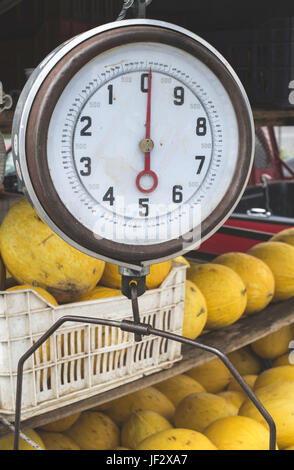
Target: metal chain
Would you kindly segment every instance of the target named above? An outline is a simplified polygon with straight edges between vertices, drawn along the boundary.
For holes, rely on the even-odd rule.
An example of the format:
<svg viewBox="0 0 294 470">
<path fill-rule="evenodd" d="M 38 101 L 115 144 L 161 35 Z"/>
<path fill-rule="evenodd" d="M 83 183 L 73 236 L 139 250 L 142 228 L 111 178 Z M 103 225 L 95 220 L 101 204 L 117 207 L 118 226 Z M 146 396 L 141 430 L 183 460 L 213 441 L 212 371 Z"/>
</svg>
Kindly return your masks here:
<svg viewBox="0 0 294 470">
<path fill-rule="evenodd" d="M 128 9 L 130 9 L 134 4 L 135 0 L 124 0 L 123 6 L 116 20 L 116 21 L 120 21 L 124 19 L 125 19 Z M 145 5 L 146 7 L 150 5 L 152 2 L 152 0 L 145 0 Z"/>
<path fill-rule="evenodd" d="M 36 443 L 27 436 L 24 433 L 20 432 L 20 437 L 24 440 L 31 446 L 37 450 L 45 450 L 42 448 Z M 7 419 L 2 416 L 0 416 L 0 421 L 6 426 L 14 433 L 15 432 L 15 428 L 14 427 Z"/>
</svg>

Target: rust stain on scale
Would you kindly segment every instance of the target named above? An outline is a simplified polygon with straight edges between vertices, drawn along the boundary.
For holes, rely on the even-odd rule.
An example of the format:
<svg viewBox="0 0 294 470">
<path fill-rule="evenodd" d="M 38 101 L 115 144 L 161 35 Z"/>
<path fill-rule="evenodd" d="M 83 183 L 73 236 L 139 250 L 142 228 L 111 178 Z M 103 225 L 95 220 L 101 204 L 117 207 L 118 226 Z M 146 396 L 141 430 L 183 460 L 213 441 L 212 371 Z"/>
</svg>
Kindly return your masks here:
<svg viewBox="0 0 294 470">
<path fill-rule="evenodd" d="M 129 61 L 125 59 L 123 59 L 118 62 L 113 64 L 105 65 L 104 64 L 104 68 L 113 67 L 125 63 Z M 140 44 L 140 47 L 146 47 L 150 46 L 150 43 L 137 43 Z M 101 56 L 105 55 L 109 53 L 109 51 L 107 51 L 105 52 L 100 54 L 100 56 Z M 155 48 L 160 48 L 160 45 L 152 44 L 154 47 Z M 95 60 L 96 58 L 95 56 L 90 62 Z"/>
<path fill-rule="evenodd" d="M 124 60 L 122 60 L 118 62 L 113 64 L 105 65 L 104 68 L 112 67 L 123 64 L 124 63 L 129 61 L 122 59 Z"/>
</svg>

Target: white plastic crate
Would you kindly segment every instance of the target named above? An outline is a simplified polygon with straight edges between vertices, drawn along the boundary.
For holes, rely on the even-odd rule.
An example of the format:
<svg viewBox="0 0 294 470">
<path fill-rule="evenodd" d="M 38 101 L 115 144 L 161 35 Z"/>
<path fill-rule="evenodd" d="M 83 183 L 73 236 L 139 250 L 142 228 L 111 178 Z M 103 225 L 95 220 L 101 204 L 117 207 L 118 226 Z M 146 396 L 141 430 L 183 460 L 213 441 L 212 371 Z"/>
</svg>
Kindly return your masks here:
<svg viewBox="0 0 294 470">
<path fill-rule="evenodd" d="M 63 324 L 50 339 L 25 362 L 23 380 L 22 407 L 22 419 L 32 417 L 40 414 L 114 388 L 170 366 L 181 358 L 181 344 L 151 335 L 143 337 L 141 343 L 135 343 L 133 333 L 123 332 L 118 328 L 72 322 Z M 7 292 L 0 292 L 0 412 L 10 418 L 14 419 L 17 370 L 19 358 L 63 315 L 72 315 L 121 320 L 132 319 L 131 301 L 123 296 L 69 304 L 56 307 L 46 302 L 32 290 L 18 290 Z M 186 271 L 186 265 L 173 262 L 172 269 L 160 288 L 149 290 L 138 299 L 141 321 L 150 324 L 154 327 L 178 334 L 182 333 Z"/>
</svg>

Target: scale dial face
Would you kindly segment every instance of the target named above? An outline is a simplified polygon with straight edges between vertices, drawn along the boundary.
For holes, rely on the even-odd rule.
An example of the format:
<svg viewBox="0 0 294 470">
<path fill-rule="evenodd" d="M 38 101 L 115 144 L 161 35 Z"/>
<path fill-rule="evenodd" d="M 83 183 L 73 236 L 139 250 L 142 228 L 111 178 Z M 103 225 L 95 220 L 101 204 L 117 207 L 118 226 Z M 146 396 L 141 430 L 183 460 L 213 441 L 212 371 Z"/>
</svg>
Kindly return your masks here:
<svg viewBox="0 0 294 470">
<path fill-rule="evenodd" d="M 232 71 L 220 56 L 201 39 L 181 29 L 156 21 L 137 20 L 124 22 L 93 31 L 89 38 L 78 41 L 76 46 L 59 49 L 41 68 L 34 81 L 48 68 L 48 74 L 38 87 L 26 124 L 25 155 L 19 149 L 22 174 L 31 200 L 54 230 L 75 246 L 88 253 L 117 263 L 138 264 L 167 258 L 193 247 L 206 238 L 227 218 L 244 189 L 251 166 L 253 131 L 250 109 L 242 87 Z M 55 59 L 60 51 L 65 54 L 59 60 Z M 26 99 L 21 101 L 27 103 L 31 94 L 28 90 Z M 19 114 L 24 115 L 24 105 Z"/>
</svg>

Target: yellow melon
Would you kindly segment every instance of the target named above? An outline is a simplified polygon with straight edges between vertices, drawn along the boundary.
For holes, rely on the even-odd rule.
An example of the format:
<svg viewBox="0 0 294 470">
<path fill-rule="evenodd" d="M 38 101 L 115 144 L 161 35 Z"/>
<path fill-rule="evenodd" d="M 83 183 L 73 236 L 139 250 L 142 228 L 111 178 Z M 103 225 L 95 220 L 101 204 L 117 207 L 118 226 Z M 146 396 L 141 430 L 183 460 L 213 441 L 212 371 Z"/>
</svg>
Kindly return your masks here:
<svg viewBox="0 0 294 470">
<path fill-rule="evenodd" d="M 107 298 L 117 297 L 122 295 L 121 291 L 117 289 L 109 288 L 102 286 L 96 286 L 92 291 L 79 298 L 77 302 L 84 301 L 97 300 Z M 118 344 L 119 329 L 115 329 L 115 337 L 114 342 L 110 333 L 106 339 L 106 331 L 105 327 L 102 327 L 101 338 L 99 338 L 98 327 L 96 327 L 95 330 L 94 346 L 97 348 L 113 345 L 113 343 Z M 125 342 L 129 336 L 129 333 L 122 332 L 120 338 L 121 336 L 121 342 Z M 81 341 L 81 347 L 84 351 L 84 333 L 82 330 Z M 76 343 L 75 345 L 75 351 L 79 350 L 78 349 Z M 93 361 L 97 361 L 97 357 L 95 356 Z M 70 352 L 71 347 L 69 343 L 68 347 Z M 95 366 L 96 362 L 95 362 L 94 367 L 95 371 Z"/>
<path fill-rule="evenodd" d="M 269 450 L 269 438 L 270 440 L 269 431 L 262 424 L 250 418 L 241 416 L 235 416 L 231 417 L 226 417 L 218 420 L 211 424 L 203 433 L 216 445 L 219 450 Z"/>
<path fill-rule="evenodd" d="M 119 446 L 113 449 L 116 450 L 132 450 L 130 449 L 125 447 Z"/>
<path fill-rule="evenodd" d="M 230 372 L 221 360 L 217 358 L 187 371 L 186 374 L 191 377 L 202 385 L 207 392 L 213 393 L 217 393 L 225 389 L 229 383 L 232 376 Z"/>
<path fill-rule="evenodd" d="M 228 354 L 228 357 L 232 363 L 241 375 L 256 375 L 261 371 L 262 365 L 260 359 L 251 351 L 250 347 L 244 347 L 239 349 Z"/>
<path fill-rule="evenodd" d="M 252 343 L 251 347 L 256 354 L 262 358 L 267 359 L 274 359 L 284 354 L 289 350 L 289 346 L 290 342 L 294 339 L 293 330 L 293 325 L 288 326 L 284 327 L 277 331 L 269 334 Z"/>
<path fill-rule="evenodd" d="M 287 365 L 294 365 L 294 356 L 293 352 L 288 352 L 278 357 L 273 361 L 272 366 L 273 367 L 275 367 Z"/>
<path fill-rule="evenodd" d="M 292 446 L 291 446 L 287 448 L 283 449 L 286 450 L 294 450 L 294 445 Z"/>
<path fill-rule="evenodd" d="M 60 419 L 46 424 L 47 425 L 40 426 L 40 430 L 60 433 L 65 431 L 71 427 L 77 420 L 80 417 L 81 413 L 76 413 L 69 416 Z"/>
<path fill-rule="evenodd" d="M 259 311 L 265 308 L 271 301 L 273 299 L 275 287 L 275 282 L 273 274 L 268 266 L 261 260 L 248 254 L 236 252 L 226 253 L 217 257 L 213 262 L 226 266 L 234 270 L 241 278 L 245 286 L 247 293 L 247 303 L 245 311 L 245 314 L 251 314 Z"/>
<path fill-rule="evenodd" d="M 79 446 L 70 438 L 67 436 L 61 433 L 57 432 L 46 432 L 42 431 L 41 430 L 40 435 L 45 445 L 47 451 L 48 450 L 80 450 Z"/>
<path fill-rule="evenodd" d="M 73 440 L 83 450 L 108 450 L 118 446 L 120 438 L 120 431 L 118 427 L 110 418 L 110 417 L 102 413 L 93 411 L 89 411 L 81 414 L 77 421 L 64 433 Z"/>
<path fill-rule="evenodd" d="M 183 256 L 180 256 L 173 259 L 173 261 L 180 263 L 185 264 L 189 267 L 191 266 L 190 262 Z"/>
<path fill-rule="evenodd" d="M 29 284 L 47 289 L 59 302 L 68 302 L 73 301 L 94 288 L 101 277 L 104 269 L 105 263 L 82 253 L 65 242 L 52 231 L 37 214 L 26 199 L 22 199 L 11 207 L 5 217 L 0 228 L 0 247 L 3 260 L 9 271 L 19 284 Z"/>
<path fill-rule="evenodd" d="M 195 339 L 200 335 L 204 328 L 207 321 L 207 307 L 205 299 L 203 295 L 196 285 L 192 281 L 186 280 L 185 292 L 184 311 L 184 315 L 182 335 L 190 339 Z"/>
<path fill-rule="evenodd" d="M 172 262 L 173 261 L 169 260 L 164 262 L 156 264 L 150 266 L 150 274 L 146 276 L 146 288 L 149 289 L 154 289 L 160 286 L 165 279 L 168 275 L 172 267 Z"/>
<path fill-rule="evenodd" d="M 277 241 L 270 241 L 266 242 L 260 243 L 251 248 L 248 253 L 260 259 L 266 263 L 273 273 L 275 281 L 275 291 L 273 301 L 279 301 L 288 299 L 294 295 L 294 247 L 285 243 Z"/>
<path fill-rule="evenodd" d="M 218 393 L 218 396 L 224 398 L 230 402 L 239 409 L 246 399 L 247 397 L 246 393 L 241 391 L 231 390 L 228 390 Z"/>
<path fill-rule="evenodd" d="M 285 229 L 279 232 L 273 236 L 270 240 L 273 241 L 277 241 L 286 243 L 290 245 L 294 246 L 294 229 L 293 227 L 291 228 Z"/>
<path fill-rule="evenodd" d="M 258 377 L 254 385 L 254 390 L 265 386 L 270 384 L 275 383 L 286 381 L 294 381 L 294 367 L 290 365 L 284 365 L 286 366 L 281 366 L 268 369 L 262 372 Z"/>
<path fill-rule="evenodd" d="M 92 326 L 92 332 L 93 336 L 90 340 L 92 346 L 96 349 L 104 348 L 108 346 L 117 345 L 127 341 L 129 337 L 129 333 L 125 332 L 121 332 L 117 327 L 111 331 L 109 328 L 103 326 L 97 327 Z M 101 299 L 122 296 L 121 290 L 101 286 L 96 286 L 93 290 L 77 299 L 77 302 L 100 300 Z M 105 364 L 108 371 L 109 367 L 113 367 L 121 355 L 121 351 L 118 352 L 111 355 L 108 352 L 108 357 L 104 358 L 103 356 L 100 356 L 100 363 L 97 355 L 93 355 L 93 360 L 92 369 L 95 374 L 103 372 L 103 368 Z M 80 339 L 80 344 L 78 344 L 78 336 L 75 337 L 75 341 L 73 343 L 69 335 L 68 339 L 68 354 L 74 354 L 85 351 L 84 332 L 82 329 Z M 84 376 L 84 358 L 81 361 L 81 375 Z"/>
<path fill-rule="evenodd" d="M 23 433 L 36 444 L 44 450 L 45 450 L 45 445 L 42 439 L 39 435 L 35 430 L 29 429 L 31 430 L 24 430 Z M 13 450 L 14 448 L 14 435 L 10 435 L 10 436 L 0 439 L 0 450 Z M 27 441 L 21 438 L 20 437 L 19 444 L 19 450 L 39 450 L 34 447 L 30 445 Z"/>
<path fill-rule="evenodd" d="M 153 435 L 143 441 L 137 448 L 137 450 L 218 450 L 207 437 L 200 433 L 193 430 L 187 429 L 171 429 Z"/>
<path fill-rule="evenodd" d="M 131 449 L 135 449 L 142 441 L 152 435 L 165 430 L 173 428 L 172 426 L 164 417 L 153 411 L 149 410 L 142 410 L 133 412 L 124 423 L 122 427 L 121 434 L 121 439 L 122 445 Z"/>
<path fill-rule="evenodd" d="M 30 289 L 34 291 L 38 294 L 47 302 L 53 305 L 53 306 L 57 306 L 59 304 L 58 303 L 54 297 L 48 292 L 44 289 L 40 287 L 33 286 L 28 284 L 23 284 L 25 285 L 19 285 L 6 289 L 6 291 L 12 291 Z"/>
<path fill-rule="evenodd" d="M 277 427 L 277 443 L 280 449 L 282 449 L 294 445 L 294 381 L 286 381 L 284 382 L 272 383 L 255 391 L 256 396 L 261 402 L 265 408 L 272 417 Z M 249 417 L 265 424 L 266 422 L 258 410 L 248 398 L 241 407 L 239 411 L 239 415 Z"/>
<path fill-rule="evenodd" d="M 200 392 L 188 396 L 180 402 L 176 409 L 174 417 L 174 423 L 176 427 L 192 429 L 201 432 L 210 424 L 218 419 L 228 416 L 233 416 L 238 414 L 238 408 L 227 400 L 217 395 L 204 392 Z"/>
<path fill-rule="evenodd" d="M 188 269 L 187 274 L 187 278 L 196 284 L 205 298 L 207 305 L 207 323 L 206 325 L 208 329 L 218 329 L 229 325 L 235 322 L 241 317 L 245 310 L 247 302 L 247 297 L 245 285 L 241 279 L 232 269 L 222 265 L 212 263 L 208 264 L 195 265 Z"/>
<path fill-rule="evenodd" d="M 88 293 L 85 294 L 78 299 L 77 300 L 78 302 L 87 301 L 98 300 L 98 299 L 122 296 L 122 292 L 118 289 L 109 288 L 102 286 L 96 286 L 95 288 Z"/>
<path fill-rule="evenodd" d="M 150 273 L 146 277 L 146 289 L 153 289 L 159 287 L 171 270 L 172 263 L 170 260 L 165 262 L 156 264 L 150 266 Z M 106 263 L 105 267 L 100 283 L 101 285 L 112 288 L 119 289 L 121 288 L 121 276 L 118 270 L 118 266 L 110 263 Z"/>
<path fill-rule="evenodd" d="M 176 407 L 181 400 L 192 393 L 203 392 L 205 391 L 204 387 L 190 376 L 182 374 L 179 374 L 154 385 L 154 387 L 164 394 Z"/>
<path fill-rule="evenodd" d="M 1 255 L 0 256 L 0 290 L 5 290 L 6 279 L 11 277 L 10 273 L 7 270 L 3 262 Z"/>
<path fill-rule="evenodd" d="M 232 377 L 228 386 L 227 390 L 230 391 L 237 391 L 246 393 L 236 380 L 236 379 Z M 242 377 L 249 387 L 253 390 L 255 382 L 256 382 L 258 376 L 253 374 L 243 375 Z"/>
<path fill-rule="evenodd" d="M 106 335 L 106 329 L 103 325 L 101 328 L 101 334 L 99 337 L 99 328 L 97 327 L 94 328 L 94 334 L 95 336 L 91 342 L 94 345 L 95 349 L 101 348 L 122 342 L 126 341 L 129 335 L 128 333 L 122 332 L 120 336 L 119 330 L 115 328 L 114 339 L 111 334 Z M 92 291 L 79 298 L 77 302 L 97 300 L 107 298 L 122 296 L 121 290 L 109 288 L 102 286 L 96 286 Z M 93 370 L 96 371 L 98 359 L 95 355 L 93 358 Z M 82 331 L 81 344 L 82 342 L 82 350 L 84 350 L 84 331 Z M 111 361 L 114 363 L 116 359 L 114 354 Z M 110 361 L 109 357 L 107 360 L 107 367 L 109 367 Z M 103 366 L 101 362 L 100 369 L 101 373 Z M 82 374 L 83 372 L 83 361 L 82 362 Z M 79 351 L 76 344 L 76 351 Z M 121 352 L 117 353 L 120 357 Z M 69 345 L 69 351 L 70 349 L 70 343 Z"/>
<path fill-rule="evenodd" d="M 104 271 L 100 281 L 100 284 L 106 287 L 112 288 L 115 289 L 121 289 L 121 276 L 118 270 L 118 266 L 111 263 L 106 262 L 105 265 Z"/>
<path fill-rule="evenodd" d="M 147 388 L 131 393 L 108 403 L 108 406 L 105 411 L 110 418 L 114 420 L 118 424 L 122 424 L 133 411 L 144 410 L 150 410 L 156 412 L 170 421 L 172 420 L 174 414 L 175 408 L 172 402 L 162 393 L 154 387 L 145 387 Z"/>
</svg>

